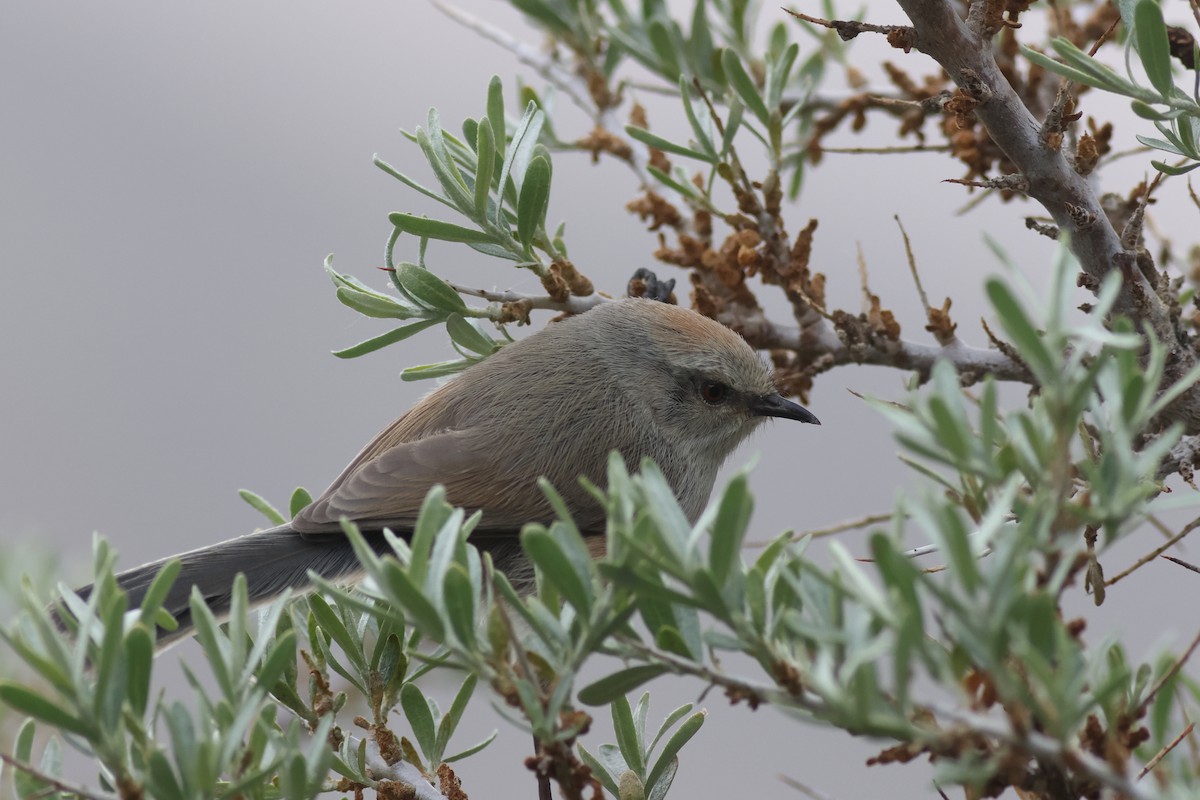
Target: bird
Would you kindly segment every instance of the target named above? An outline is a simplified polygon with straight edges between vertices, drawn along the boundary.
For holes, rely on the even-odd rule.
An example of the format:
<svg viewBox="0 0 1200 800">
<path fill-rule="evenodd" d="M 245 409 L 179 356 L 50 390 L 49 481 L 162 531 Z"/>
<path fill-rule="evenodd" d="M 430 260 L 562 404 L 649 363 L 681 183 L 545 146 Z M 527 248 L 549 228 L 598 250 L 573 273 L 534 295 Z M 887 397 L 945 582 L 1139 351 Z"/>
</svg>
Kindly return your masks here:
<svg viewBox="0 0 1200 800">
<path fill-rule="evenodd" d="M 229 612 L 235 575 L 245 574 L 251 604 L 265 603 L 286 591 L 311 589 L 310 571 L 328 580 L 351 582 L 361 571 L 341 520 L 355 521 L 376 551 L 389 552 L 383 529 L 403 536 L 412 530 L 427 492 L 440 484 L 449 504 L 483 514 L 470 542 L 491 553 L 499 570 L 531 576 L 533 570 L 521 553 L 518 533 L 526 523 L 550 524 L 556 516 L 537 480 L 543 476 L 557 489 L 579 530 L 593 542 L 603 542 L 605 512 L 580 479 L 604 487 L 609 454 L 616 450 L 632 469 L 648 458 L 657 463 L 688 519 L 694 522 L 708 503 L 720 465 L 765 419 L 780 418 L 820 425 L 811 411 L 778 393 L 771 371 L 745 339 L 719 323 L 686 308 L 645 299 L 631 298 L 603 302 L 507 345 L 430 392 L 368 443 L 324 492 L 287 523 L 179 554 L 181 570 L 162 607 L 179 623 L 174 630 L 159 629 L 157 647 L 161 649 L 193 632 L 189 598 L 195 586 L 218 617 Z M 171 559 L 161 559 L 118 574 L 117 585 L 128 593 L 129 607 L 138 608 L 156 574 Z M 86 600 L 93 587 L 77 590 Z"/>
</svg>

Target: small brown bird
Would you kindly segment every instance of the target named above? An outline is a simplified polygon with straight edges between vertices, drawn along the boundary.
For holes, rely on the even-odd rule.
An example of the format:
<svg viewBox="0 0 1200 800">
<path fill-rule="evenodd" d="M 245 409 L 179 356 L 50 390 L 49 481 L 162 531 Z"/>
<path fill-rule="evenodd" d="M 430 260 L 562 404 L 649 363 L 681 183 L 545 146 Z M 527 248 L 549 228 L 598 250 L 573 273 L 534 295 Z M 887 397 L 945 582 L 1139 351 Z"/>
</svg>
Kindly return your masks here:
<svg viewBox="0 0 1200 800">
<path fill-rule="evenodd" d="M 552 523 L 555 514 L 535 482 L 544 475 L 559 491 L 581 532 L 601 536 L 605 525 L 603 509 L 578 481 L 581 476 L 603 487 L 609 453 L 618 450 L 632 469 L 647 457 L 657 462 L 689 519 L 695 521 L 709 499 L 718 469 L 735 447 L 769 416 L 820 424 L 807 409 L 777 394 L 769 371 L 748 343 L 721 325 L 689 310 L 648 300 L 630 299 L 602 304 L 509 345 L 427 395 L 368 444 L 317 501 L 302 510 L 290 523 L 181 554 L 182 570 L 164 605 L 181 624 L 173 633 L 160 632 L 160 647 L 191 632 L 188 596 L 196 585 L 216 614 L 227 612 L 234 575 L 245 573 L 252 603 L 266 602 L 288 588 L 308 587 L 310 570 L 328 579 L 347 579 L 358 571 L 358 562 L 338 523 L 341 517 L 355 521 L 378 549 L 386 549 L 382 528 L 401 534 L 411 529 L 428 490 L 442 484 L 450 504 L 484 512 L 471 542 L 489 551 L 502 571 L 526 569 L 517 534 L 526 522 Z M 120 574 L 117 579 L 135 608 L 167 558 Z"/>
</svg>

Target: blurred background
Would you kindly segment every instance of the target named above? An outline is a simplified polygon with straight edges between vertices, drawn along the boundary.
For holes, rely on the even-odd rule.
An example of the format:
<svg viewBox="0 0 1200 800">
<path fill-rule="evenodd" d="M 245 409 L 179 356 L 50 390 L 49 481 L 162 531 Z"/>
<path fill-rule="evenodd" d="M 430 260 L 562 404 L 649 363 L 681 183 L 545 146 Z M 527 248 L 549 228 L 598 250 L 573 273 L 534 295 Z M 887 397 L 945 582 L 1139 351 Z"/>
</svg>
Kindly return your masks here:
<svg viewBox="0 0 1200 800">
<path fill-rule="evenodd" d="M 429 177 L 419 150 L 398 133 L 421 125 L 434 105 L 450 130 L 483 111 L 488 79 L 499 73 L 512 111 L 519 78 L 541 91 L 545 85 L 510 54 L 456 24 L 425 2 L 286 3 L 282 2 L 177 4 L 131 0 L 106 4 L 9 3 L 0 32 L 0 534 L 6 572 L 56 553 L 59 580 L 74 584 L 87 580 L 93 531 L 110 539 L 128 566 L 251 531 L 263 521 L 236 493 L 249 487 L 283 508 L 296 485 L 318 493 L 373 435 L 433 386 L 400 382 L 400 369 L 454 355 L 440 327 L 360 360 L 341 361 L 328 353 L 388 329 L 338 304 L 321 262 L 333 252 L 335 267 L 385 290 L 381 262 L 391 211 L 433 213 L 433 205 L 372 166 L 374 153 L 423 181 Z M 961 217 L 966 190 L 940 182 L 961 173 L 942 156 L 830 156 L 809 175 L 799 204 L 787 213 L 792 233 L 819 217 L 812 265 L 828 275 L 830 305 L 859 309 L 858 247 L 869 266 L 872 285 L 914 340 L 930 341 L 893 215 L 901 214 L 932 302 L 951 295 L 960 337 L 982 347 L 982 278 L 1002 267 L 983 240 L 985 230 L 1001 242 L 1037 289 L 1044 288 L 1054 245 L 1023 229 L 1022 218 L 1041 209 L 992 199 Z M 808 404 L 824 425 L 769 427 L 734 456 L 730 469 L 754 459 L 755 539 L 889 510 L 899 492 L 925 490 L 898 461 L 883 419 L 848 391 L 898 399 L 909 376 L 877 368 L 841 368 L 820 377 Z M 833 797 L 936 797 L 926 766 L 864 767 L 881 745 L 788 720 L 769 708 L 732 707 L 714 692 L 704 698 L 711 720 L 683 754 L 674 797 L 797 797 L 777 776 L 786 774 Z M 674 268 L 651 261 L 656 238 L 623 208 L 638 189 L 628 169 L 557 154 L 549 219 L 565 221 L 573 262 L 604 291 L 617 295 L 638 266 L 672 278 Z M 1130 577 L 1096 610 L 1079 588 L 1075 601 L 1094 641 L 1121 634 L 1135 658 L 1192 635 L 1193 577 L 1162 561 Z M 499 726 L 499 740 L 459 770 L 468 794 L 481 797 L 531 797 L 534 785 L 522 763 L 530 741 L 494 714 L 481 691 L 459 742 L 464 746 Z M 427 258 L 432 270 L 468 286 L 539 292 L 532 278 L 460 246 L 432 244 Z M 537 47 L 540 39 L 504 1 L 457 0 L 459 6 Z M 1170 233 L 1194 224 L 1196 211 L 1177 180 L 1163 188 L 1154 222 Z M 652 719 L 701 696 L 704 686 L 680 679 L 653 684 Z M 676 102 L 644 94 L 651 125 L 662 135 L 685 138 Z M 905 57 L 864 36 L 852 49 L 855 65 L 873 75 L 882 60 Z M 587 134 L 587 119 L 560 97 L 553 123 L 563 140 Z M 1148 158 L 1132 158 L 1104 177 L 1123 194 L 1149 169 Z M 848 146 L 894 144 L 894 124 L 876 120 Z M 1152 534 L 1105 559 L 1112 573 L 1158 543 Z M 930 72 L 933 63 L 914 53 L 902 62 L 914 75 Z M 873 23 L 900 22 L 898 9 L 871 9 Z M 785 303 L 764 289 L 762 300 L 786 322 Z M 1130 147 L 1135 125 L 1119 127 L 1114 149 Z M 864 552 L 862 531 L 841 537 L 852 552 Z M 603 719 L 586 742 L 607 741 Z M 767 3 L 762 28 L 783 13 Z M 1090 94 L 1086 113 L 1106 113 Z"/>
</svg>

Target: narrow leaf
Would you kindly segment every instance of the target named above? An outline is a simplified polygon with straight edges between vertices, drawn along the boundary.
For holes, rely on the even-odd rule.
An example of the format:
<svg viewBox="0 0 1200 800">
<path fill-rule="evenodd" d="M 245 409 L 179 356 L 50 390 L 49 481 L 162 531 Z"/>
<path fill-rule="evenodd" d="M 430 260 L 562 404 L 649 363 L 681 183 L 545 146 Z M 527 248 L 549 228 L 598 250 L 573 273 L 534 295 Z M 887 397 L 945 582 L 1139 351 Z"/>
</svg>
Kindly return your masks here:
<svg viewBox="0 0 1200 800">
<path fill-rule="evenodd" d="M 388 217 L 390 222 L 401 230 L 418 236 L 437 240 L 468 243 L 477 242 L 490 242 L 494 240 L 493 236 L 483 231 L 464 227 L 452 223 L 420 216 L 393 211 Z"/>
<path fill-rule="evenodd" d="M 668 671 L 664 665 L 648 664 L 633 667 L 616 672 L 590 684 L 579 691 L 578 698 L 583 704 L 597 706 L 609 703 Z"/>
<path fill-rule="evenodd" d="M 742 101 L 754 114 L 765 127 L 769 122 L 770 114 L 761 94 L 743 66 L 737 54 L 731 49 L 726 49 L 722 54 L 722 64 L 731 87 Z"/>
<path fill-rule="evenodd" d="M 406 339 L 438 323 L 438 319 L 428 319 L 419 321 L 402 326 L 382 335 L 366 340 L 346 349 L 332 352 L 335 357 L 347 359 L 358 357 Z M 276 524 L 283 524 L 284 520 L 281 518 Z"/>
<path fill-rule="evenodd" d="M 1138 53 L 1151 83 L 1163 97 L 1169 97 L 1173 86 L 1169 45 L 1166 28 L 1160 6 L 1155 0 L 1140 0 L 1135 7 L 1134 14 L 1135 25 L 1134 32 Z"/>
<path fill-rule="evenodd" d="M 625 125 L 625 131 L 633 138 L 649 146 L 663 151 L 712 164 L 717 162 L 716 156 L 682 145 L 674 143 L 643 128 L 632 125 Z"/>
<path fill-rule="evenodd" d="M 276 509 L 266 500 L 257 494 L 249 490 L 242 489 L 238 491 L 239 496 L 256 510 L 268 518 L 276 526 L 284 524 L 286 520 L 280 512 Z"/>
</svg>

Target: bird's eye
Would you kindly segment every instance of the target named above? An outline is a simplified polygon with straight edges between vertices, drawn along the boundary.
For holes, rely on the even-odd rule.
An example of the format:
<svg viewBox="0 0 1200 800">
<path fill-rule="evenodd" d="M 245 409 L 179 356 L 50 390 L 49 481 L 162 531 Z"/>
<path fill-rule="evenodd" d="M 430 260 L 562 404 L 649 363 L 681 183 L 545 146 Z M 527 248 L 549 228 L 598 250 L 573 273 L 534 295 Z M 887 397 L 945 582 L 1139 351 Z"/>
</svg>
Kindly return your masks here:
<svg viewBox="0 0 1200 800">
<path fill-rule="evenodd" d="M 713 381 L 705 381 L 700 384 L 700 394 L 705 403 L 712 405 L 720 405 L 727 401 L 731 393 L 730 387 L 722 383 Z"/>
</svg>

